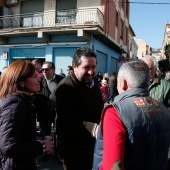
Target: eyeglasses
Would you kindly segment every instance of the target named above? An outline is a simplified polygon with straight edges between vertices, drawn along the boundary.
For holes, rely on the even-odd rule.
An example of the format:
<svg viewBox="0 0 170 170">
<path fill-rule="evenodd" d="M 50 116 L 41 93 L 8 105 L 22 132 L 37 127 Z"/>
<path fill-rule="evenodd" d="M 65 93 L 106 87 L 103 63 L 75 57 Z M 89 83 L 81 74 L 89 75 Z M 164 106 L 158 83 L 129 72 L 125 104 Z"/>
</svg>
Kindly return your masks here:
<svg viewBox="0 0 170 170">
<path fill-rule="evenodd" d="M 48 70 L 52 68 L 42 68 L 41 71 L 50 71 Z"/>
</svg>

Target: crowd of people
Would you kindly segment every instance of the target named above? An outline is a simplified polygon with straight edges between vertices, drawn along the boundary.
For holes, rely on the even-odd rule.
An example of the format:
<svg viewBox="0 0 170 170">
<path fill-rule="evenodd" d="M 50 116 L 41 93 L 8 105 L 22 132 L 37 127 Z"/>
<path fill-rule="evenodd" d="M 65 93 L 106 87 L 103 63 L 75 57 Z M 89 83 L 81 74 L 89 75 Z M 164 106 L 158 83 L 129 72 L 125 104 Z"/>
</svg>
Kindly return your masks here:
<svg viewBox="0 0 170 170">
<path fill-rule="evenodd" d="M 62 163 L 64 170 L 161 170 L 166 170 L 170 169 L 170 94 L 169 72 L 164 79 L 157 72 L 157 63 L 154 57 L 150 56 L 146 56 L 139 60 L 134 60 L 123 63 L 119 69 L 118 75 L 114 70 L 111 75 L 99 71 L 96 75 L 97 57 L 95 53 L 92 49 L 83 47 L 76 50 L 73 57 L 72 64 L 67 67 L 67 76 L 60 68 L 58 74 L 55 73 L 55 66 L 53 62 L 49 61 L 41 62 L 38 58 L 32 61 L 24 60 L 17 60 L 3 70 L 0 81 L 0 170 L 36 170 L 36 159 L 38 155 L 46 158 L 55 151 L 56 156 Z M 36 121 L 39 122 L 40 133 L 37 132 Z M 52 127 L 55 133 L 52 135 Z"/>
</svg>

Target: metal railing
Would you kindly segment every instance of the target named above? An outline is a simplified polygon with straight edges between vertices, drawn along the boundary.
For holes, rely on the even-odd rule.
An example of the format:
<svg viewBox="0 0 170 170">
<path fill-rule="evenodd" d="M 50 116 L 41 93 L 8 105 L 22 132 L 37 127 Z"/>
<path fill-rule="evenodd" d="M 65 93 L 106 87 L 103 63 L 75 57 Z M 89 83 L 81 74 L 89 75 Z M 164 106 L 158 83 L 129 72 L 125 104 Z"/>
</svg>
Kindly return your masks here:
<svg viewBox="0 0 170 170">
<path fill-rule="evenodd" d="M 95 8 L 91 9 L 77 9 L 63 10 L 59 10 L 54 12 L 34 13 L 25 14 L 9 15 L 4 16 L 0 17 L 0 30 L 3 29 L 23 28 L 27 28 L 44 27 L 50 27 L 62 25 L 97 25 L 101 27 L 102 28 L 104 28 L 104 18 L 103 14 L 99 9 Z"/>
</svg>

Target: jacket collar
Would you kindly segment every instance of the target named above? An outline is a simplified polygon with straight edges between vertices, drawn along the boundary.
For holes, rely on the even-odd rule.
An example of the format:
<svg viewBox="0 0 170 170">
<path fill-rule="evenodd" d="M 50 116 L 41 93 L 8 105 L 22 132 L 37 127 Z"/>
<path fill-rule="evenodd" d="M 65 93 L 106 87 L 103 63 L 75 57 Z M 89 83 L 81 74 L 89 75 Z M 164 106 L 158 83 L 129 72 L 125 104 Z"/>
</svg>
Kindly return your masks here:
<svg viewBox="0 0 170 170">
<path fill-rule="evenodd" d="M 89 87 L 90 88 L 94 88 L 93 87 L 95 84 L 93 79 L 91 83 L 90 85 L 91 86 L 89 86 L 84 82 L 79 81 L 76 76 L 74 72 L 71 74 L 70 75 L 74 81 L 78 84 Z"/>
<path fill-rule="evenodd" d="M 155 78 L 153 82 L 150 84 L 149 89 L 150 89 L 155 85 L 161 84 L 160 83 L 160 79 L 159 78 Z"/>
<path fill-rule="evenodd" d="M 152 84 L 150 85 L 155 84 L 159 84 L 160 80 L 159 78 L 155 78 Z"/>
<path fill-rule="evenodd" d="M 148 88 L 135 88 L 128 90 L 122 93 L 115 97 L 114 102 L 117 102 L 125 99 L 131 97 L 140 97 L 149 96 L 149 92 Z"/>
<path fill-rule="evenodd" d="M 47 81 L 45 77 L 43 75 L 41 78 L 41 83 L 43 87 L 47 87 Z M 56 75 L 55 73 L 52 79 L 53 79 L 57 76 Z"/>
</svg>

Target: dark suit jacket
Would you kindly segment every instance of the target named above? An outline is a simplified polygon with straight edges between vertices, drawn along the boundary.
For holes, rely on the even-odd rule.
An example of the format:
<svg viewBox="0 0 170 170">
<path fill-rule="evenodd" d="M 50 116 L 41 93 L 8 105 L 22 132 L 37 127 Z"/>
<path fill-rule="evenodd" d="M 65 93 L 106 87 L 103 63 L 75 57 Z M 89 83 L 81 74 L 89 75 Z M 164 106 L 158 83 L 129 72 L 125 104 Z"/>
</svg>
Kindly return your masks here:
<svg viewBox="0 0 170 170">
<path fill-rule="evenodd" d="M 46 79 L 45 79 L 43 75 L 41 78 L 40 76 L 41 82 L 41 88 L 40 92 L 36 95 L 36 99 L 35 101 L 37 117 L 38 121 L 46 119 L 48 119 L 48 118 L 53 120 L 54 119 L 56 114 L 56 110 L 53 110 L 49 111 L 50 109 L 48 105 L 48 101 L 52 99 L 49 99 L 49 97 L 51 93 L 48 87 Z M 57 87 L 59 83 L 59 82 L 64 78 L 58 75 L 55 75 L 56 83 L 57 81 Z"/>
</svg>

